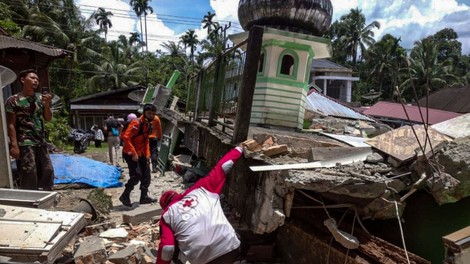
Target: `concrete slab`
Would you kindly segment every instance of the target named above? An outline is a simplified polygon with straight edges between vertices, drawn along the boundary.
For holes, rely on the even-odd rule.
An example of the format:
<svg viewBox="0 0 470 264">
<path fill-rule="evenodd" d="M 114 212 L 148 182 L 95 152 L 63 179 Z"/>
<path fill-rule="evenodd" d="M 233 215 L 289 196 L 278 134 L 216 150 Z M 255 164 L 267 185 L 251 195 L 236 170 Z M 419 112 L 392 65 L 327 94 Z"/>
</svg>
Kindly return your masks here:
<svg viewBox="0 0 470 264">
<path fill-rule="evenodd" d="M 128 223 L 134 225 L 144 222 L 146 222 L 150 221 L 154 217 L 160 216 L 162 212 L 162 210 L 159 205 L 155 205 L 151 207 L 139 207 L 133 210 L 122 214 L 122 218 L 124 223 Z"/>
<path fill-rule="evenodd" d="M 437 131 L 441 133 L 449 136 L 453 138 L 458 138 L 463 137 L 470 136 L 470 113 L 433 125 L 431 127 Z"/>
<path fill-rule="evenodd" d="M 399 161 L 402 162 L 406 161 L 416 156 L 416 150 L 419 149 L 420 145 L 424 148 L 426 145 L 425 153 L 426 154 L 431 151 L 431 148 L 429 142 L 426 144 L 426 131 L 423 125 L 413 126 L 414 130 L 408 125 L 380 135 L 366 141 L 366 143 L 379 150 L 393 157 Z M 429 137 L 433 148 L 446 141 L 450 141 L 453 139 L 430 128 L 428 128 Z M 418 138 L 415 137 L 415 132 Z"/>
</svg>

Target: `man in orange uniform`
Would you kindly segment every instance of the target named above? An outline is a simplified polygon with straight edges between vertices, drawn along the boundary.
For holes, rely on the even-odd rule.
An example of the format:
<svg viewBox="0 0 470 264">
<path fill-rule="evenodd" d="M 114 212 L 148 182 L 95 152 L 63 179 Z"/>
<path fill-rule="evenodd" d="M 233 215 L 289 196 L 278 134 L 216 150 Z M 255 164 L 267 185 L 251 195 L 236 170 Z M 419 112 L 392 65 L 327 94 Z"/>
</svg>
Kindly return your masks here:
<svg viewBox="0 0 470 264">
<path fill-rule="evenodd" d="M 128 165 L 130 179 L 125 185 L 125 189 L 119 199 L 125 206 L 132 207 L 132 203 L 130 199 L 130 194 L 136 184 L 140 183 L 141 194 L 139 204 L 148 204 L 157 201 L 148 196 L 148 189 L 150 185 L 151 177 L 150 172 L 149 159 L 151 155 L 149 145 L 149 136 L 152 131 L 152 126 L 151 122 L 155 119 L 156 107 L 151 104 L 144 104 L 143 113 L 141 117 L 131 121 L 124 133 L 123 138 L 124 142 L 123 157 Z"/>
<path fill-rule="evenodd" d="M 162 132 L 161 123 L 159 118 L 156 114 L 155 117 L 153 121 L 152 122 L 152 131 L 150 135 L 149 136 L 149 143 L 151 155 L 152 171 L 152 173 L 158 172 L 157 171 L 158 149 L 158 144 L 159 140 L 161 140 L 162 136 Z"/>
</svg>

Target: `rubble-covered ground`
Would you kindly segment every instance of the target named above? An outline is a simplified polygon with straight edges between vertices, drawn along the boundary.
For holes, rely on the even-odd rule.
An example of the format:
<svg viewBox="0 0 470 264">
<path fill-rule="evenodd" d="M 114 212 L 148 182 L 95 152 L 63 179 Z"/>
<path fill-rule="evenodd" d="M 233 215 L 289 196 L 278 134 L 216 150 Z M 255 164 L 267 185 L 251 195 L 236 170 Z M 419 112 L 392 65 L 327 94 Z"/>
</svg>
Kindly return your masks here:
<svg viewBox="0 0 470 264">
<path fill-rule="evenodd" d="M 132 208 L 124 207 L 118 199 L 125 187 L 103 189 L 103 193 L 112 200 L 112 208 L 109 213 L 104 215 L 98 214 L 98 218 L 93 220 L 91 214 L 85 214 L 89 225 L 75 237 L 62 252 L 56 263 L 155 263 L 156 251 L 159 241 L 159 230 L 158 223 L 161 211 L 158 203 L 142 205 L 138 204 L 140 193 L 137 185 L 131 194 Z M 81 200 L 89 198 L 89 194 L 98 189 L 72 184 L 70 185 L 55 185 L 56 190 L 60 195 L 60 201 L 53 210 L 68 211 L 74 211 Z M 162 175 L 160 172 L 152 173 L 152 179 L 149 191 L 150 196 L 158 199 L 162 192 L 171 189 L 180 192 L 184 191 L 185 186 L 182 175 L 177 174 L 172 169 Z M 80 155 L 104 162 L 108 161 L 108 154 L 95 151 L 90 147 L 86 152 Z M 125 161 L 121 163 L 123 171 L 121 180 L 124 184 L 129 177 Z M 278 263 L 277 261 L 267 262 L 256 261 L 256 256 L 252 256 L 246 260 L 241 261 L 241 263 Z M 96 205 L 97 210 L 100 205 Z M 127 223 L 133 221 L 137 223 Z"/>
</svg>

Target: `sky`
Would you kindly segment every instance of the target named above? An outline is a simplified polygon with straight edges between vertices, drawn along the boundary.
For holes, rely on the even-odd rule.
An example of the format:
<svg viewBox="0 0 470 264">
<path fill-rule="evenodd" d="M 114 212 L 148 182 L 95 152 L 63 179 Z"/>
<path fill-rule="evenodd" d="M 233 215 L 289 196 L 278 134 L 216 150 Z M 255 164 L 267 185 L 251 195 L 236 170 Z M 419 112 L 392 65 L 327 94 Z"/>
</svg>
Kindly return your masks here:
<svg viewBox="0 0 470 264">
<path fill-rule="evenodd" d="M 351 8 L 359 8 L 366 17 L 366 25 L 375 20 L 381 24 L 380 29 L 374 31 L 376 41 L 386 34 L 390 34 L 401 39 L 401 46 L 408 49 L 413 48 L 413 43 L 435 33 L 444 28 L 451 28 L 456 31 L 462 44 L 462 53 L 470 56 L 470 0 L 332 0 L 333 8 L 333 22 L 337 20 L 343 15 L 348 14 Z M 161 42 L 179 41 L 179 37 L 189 29 L 194 29 L 199 39 L 204 39 L 207 35 L 206 29 L 202 28 L 201 20 L 209 11 L 216 14 L 215 20 L 223 26 L 231 22 L 231 26 L 227 31 L 228 35 L 244 31 L 238 21 L 237 13 L 239 0 L 151 0 L 150 4 L 154 12 L 147 16 L 147 32 L 150 52 L 160 48 Z M 140 25 L 133 10 L 129 5 L 129 0 L 74 0 L 83 16 L 87 17 L 100 6 L 114 14 L 111 20 L 113 27 L 108 30 L 108 40 L 116 39 L 121 34 L 128 35 L 132 32 L 140 32 Z"/>
</svg>

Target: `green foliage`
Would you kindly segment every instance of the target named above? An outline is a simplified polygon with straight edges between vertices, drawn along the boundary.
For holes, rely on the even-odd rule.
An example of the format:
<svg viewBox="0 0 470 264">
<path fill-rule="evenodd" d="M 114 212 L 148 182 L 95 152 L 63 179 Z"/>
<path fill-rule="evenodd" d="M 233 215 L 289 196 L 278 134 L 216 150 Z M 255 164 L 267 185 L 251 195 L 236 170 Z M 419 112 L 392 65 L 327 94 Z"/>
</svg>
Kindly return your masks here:
<svg viewBox="0 0 470 264">
<path fill-rule="evenodd" d="M 0 2 L 0 26 L 10 34 L 13 35 L 17 34 L 21 29 L 12 19 L 11 11 L 10 10 L 7 4 Z"/>
<path fill-rule="evenodd" d="M 92 203 L 94 207 L 97 212 L 99 218 L 103 217 L 109 213 L 113 207 L 112 203 L 112 199 L 111 196 L 106 194 L 102 188 L 97 188 L 99 189 L 94 189 L 87 194 L 87 199 Z"/>
<path fill-rule="evenodd" d="M 53 144 L 57 147 L 62 149 L 66 146 L 67 142 L 67 136 L 69 135 L 70 127 L 68 124 L 67 112 L 63 112 L 61 115 L 54 114 L 53 119 L 49 122 L 45 122 L 45 129 L 47 137 L 47 141 Z"/>
</svg>

